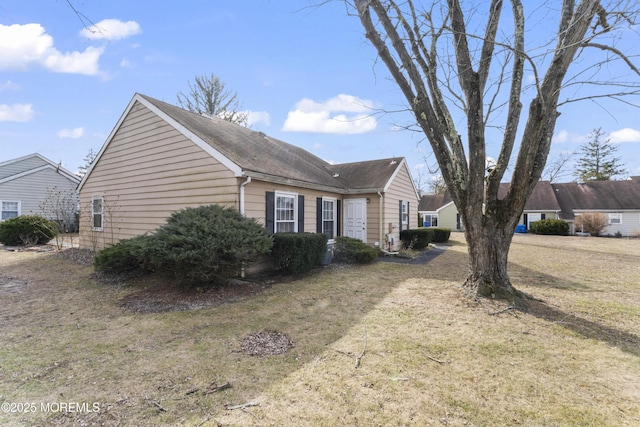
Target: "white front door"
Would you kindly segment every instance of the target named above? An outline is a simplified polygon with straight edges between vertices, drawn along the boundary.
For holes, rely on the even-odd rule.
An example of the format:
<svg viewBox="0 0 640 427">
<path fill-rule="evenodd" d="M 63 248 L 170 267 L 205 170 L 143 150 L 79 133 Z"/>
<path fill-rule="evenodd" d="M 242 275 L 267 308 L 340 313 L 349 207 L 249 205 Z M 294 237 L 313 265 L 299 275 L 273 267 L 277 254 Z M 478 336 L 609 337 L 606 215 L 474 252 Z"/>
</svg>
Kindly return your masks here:
<svg viewBox="0 0 640 427">
<path fill-rule="evenodd" d="M 345 218 L 344 223 L 344 234 L 345 236 L 358 239 L 365 243 L 366 243 L 366 199 L 348 199 L 344 201 L 344 214 Z"/>
<path fill-rule="evenodd" d="M 530 230 L 531 226 L 531 223 L 542 220 L 541 219 L 541 214 L 539 213 L 529 213 L 527 216 L 527 222 L 528 222 L 527 226 L 527 230 Z"/>
</svg>

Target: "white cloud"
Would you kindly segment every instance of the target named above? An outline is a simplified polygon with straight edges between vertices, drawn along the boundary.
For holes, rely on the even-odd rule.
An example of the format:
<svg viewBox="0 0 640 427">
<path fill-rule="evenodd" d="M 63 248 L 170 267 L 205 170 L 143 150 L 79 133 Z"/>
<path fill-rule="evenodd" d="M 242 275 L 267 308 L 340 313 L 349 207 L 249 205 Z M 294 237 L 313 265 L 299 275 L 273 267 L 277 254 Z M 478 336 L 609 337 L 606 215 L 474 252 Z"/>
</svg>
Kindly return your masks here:
<svg viewBox="0 0 640 427">
<path fill-rule="evenodd" d="M 264 111 L 246 111 L 247 115 L 247 123 L 249 127 L 256 123 L 263 123 L 268 126 L 272 125 L 269 113 Z"/>
<path fill-rule="evenodd" d="M 570 132 L 565 130 L 562 130 L 556 134 L 552 139 L 553 142 L 558 143 L 582 143 L 588 140 L 588 136 Z"/>
<path fill-rule="evenodd" d="M 20 85 L 11 81 L 6 81 L 8 82 L 2 83 L 0 85 L 0 92 L 7 90 L 18 90 L 20 89 Z"/>
<path fill-rule="evenodd" d="M 63 129 L 57 132 L 57 136 L 60 138 L 78 139 L 84 136 L 84 128 L 80 127 L 76 127 L 78 128 L 70 129 Z"/>
<path fill-rule="evenodd" d="M 83 52 L 76 51 L 64 53 L 59 52 L 54 46 L 53 37 L 46 33 L 44 28 L 39 24 L 33 24 L 22 25 L 16 24 L 8 26 L 0 24 L 0 69 L 14 69 L 23 70 L 34 64 L 42 66 L 54 72 L 94 75 L 99 73 L 98 61 L 104 48 L 89 47 Z"/>
<path fill-rule="evenodd" d="M 30 121 L 33 117 L 35 113 L 32 108 L 32 104 L 14 104 L 12 105 L 0 104 L 0 122 L 10 121 L 13 122 L 25 122 Z"/>
<path fill-rule="evenodd" d="M 134 21 L 126 21 L 126 22 L 115 19 L 105 19 L 89 27 L 80 31 L 80 36 L 95 40 L 99 39 L 110 40 L 116 40 L 123 39 L 141 32 L 139 24 Z"/>
<path fill-rule="evenodd" d="M 624 128 L 619 130 L 611 132 L 609 135 L 611 142 L 616 143 L 629 143 L 640 142 L 640 130 L 629 128 Z"/>
<path fill-rule="evenodd" d="M 370 132 L 376 128 L 377 124 L 375 117 L 371 116 L 373 109 L 373 102 L 369 100 L 363 100 L 351 95 L 341 94 L 321 103 L 305 98 L 298 102 L 295 110 L 289 112 L 282 129 L 283 131 L 298 132 L 313 132 L 337 134 L 358 134 Z"/>
</svg>

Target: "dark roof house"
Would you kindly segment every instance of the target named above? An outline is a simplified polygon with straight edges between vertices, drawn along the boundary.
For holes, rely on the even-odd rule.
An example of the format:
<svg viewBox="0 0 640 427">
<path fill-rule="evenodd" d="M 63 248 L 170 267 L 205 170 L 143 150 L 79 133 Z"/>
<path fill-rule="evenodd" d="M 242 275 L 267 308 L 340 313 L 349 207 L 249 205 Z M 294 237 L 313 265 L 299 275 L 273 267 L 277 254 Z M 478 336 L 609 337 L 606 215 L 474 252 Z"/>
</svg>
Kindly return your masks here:
<svg viewBox="0 0 640 427">
<path fill-rule="evenodd" d="M 92 222 L 81 227 L 81 246 L 97 241 L 98 248 L 117 240 L 153 231 L 174 211 L 188 207 L 214 203 L 235 207 L 244 214 L 261 222 L 272 232 L 326 232 L 332 238 L 339 235 L 351 236 L 373 245 L 398 246 L 400 230 L 417 226 L 416 215 L 410 215 L 418 206 L 418 197 L 405 158 L 392 158 L 333 165 L 301 148 L 253 130 L 216 118 L 195 114 L 145 95 L 135 94 L 103 146 L 79 187 L 82 206 L 91 211 Z"/>
</svg>

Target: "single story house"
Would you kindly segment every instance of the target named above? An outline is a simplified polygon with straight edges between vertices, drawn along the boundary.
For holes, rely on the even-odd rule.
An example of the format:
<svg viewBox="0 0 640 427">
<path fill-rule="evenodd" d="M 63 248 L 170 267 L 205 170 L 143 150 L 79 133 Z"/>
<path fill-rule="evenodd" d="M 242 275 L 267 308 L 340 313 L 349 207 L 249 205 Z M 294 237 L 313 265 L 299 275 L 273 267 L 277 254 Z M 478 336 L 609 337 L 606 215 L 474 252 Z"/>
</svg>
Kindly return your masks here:
<svg viewBox="0 0 640 427">
<path fill-rule="evenodd" d="M 609 218 L 609 225 L 602 234 L 611 235 L 618 233 L 624 236 L 632 236 L 640 232 L 640 177 L 632 177 L 623 181 L 596 181 L 581 183 L 551 183 L 547 181 L 539 181 L 525 205 L 520 221 L 529 231 L 531 223 L 543 219 L 562 219 L 570 223 L 570 233 L 574 233 L 573 223 L 576 216 L 588 212 L 602 212 Z M 423 196 L 420 201 L 418 211 L 422 225 L 445 227 L 455 230 L 462 230 L 459 214 L 447 191 L 443 194 Z M 507 194 L 508 182 L 500 186 L 499 194 Z"/>
<path fill-rule="evenodd" d="M 68 213 L 71 220 L 65 221 L 65 227 L 74 227 L 75 217 L 77 210 L 77 195 L 76 191 L 80 178 L 66 169 L 41 155 L 36 153 L 0 163 L 0 221 L 19 216 L 36 214 L 47 217 L 48 219 L 61 221 L 62 212 L 52 212 L 53 209 L 44 206 L 48 198 L 61 197 L 54 194 L 67 196 L 74 200 L 67 203 L 73 212 L 65 212 L 65 217 Z"/>
<path fill-rule="evenodd" d="M 640 177 L 636 176 L 626 180 L 612 181 L 594 181 L 579 183 L 575 182 L 567 183 L 552 184 L 558 201 L 561 207 L 560 218 L 569 222 L 572 234 L 581 230 L 573 230 L 573 224 L 575 217 L 588 212 L 601 212 L 608 218 L 608 226 L 601 234 L 608 235 L 614 235 L 618 233 L 623 236 L 634 236 L 640 234 Z"/>
<path fill-rule="evenodd" d="M 211 204 L 236 207 L 243 214 L 260 222 L 271 232 L 323 232 L 332 238 L 342 235 L 357 238 L 368 244 L 391 250 L 398 248 L 401 229 L 417 227 L 417 218 L 414 212 L 418 205 L 418 195 L 404 157 L 342 164 L 331 164 L 300 148 L 264 134 L 220 119 L 193 113 L 142 94 L 135 94 L 119 119 L 79 186 L 80 202 L 91 214 L 91 221 L 81 224 L 80 246 L 98 250 L 119 240 L 150 232 L 161 226 L 172 213 L 183 208 Z"/>
</svg>

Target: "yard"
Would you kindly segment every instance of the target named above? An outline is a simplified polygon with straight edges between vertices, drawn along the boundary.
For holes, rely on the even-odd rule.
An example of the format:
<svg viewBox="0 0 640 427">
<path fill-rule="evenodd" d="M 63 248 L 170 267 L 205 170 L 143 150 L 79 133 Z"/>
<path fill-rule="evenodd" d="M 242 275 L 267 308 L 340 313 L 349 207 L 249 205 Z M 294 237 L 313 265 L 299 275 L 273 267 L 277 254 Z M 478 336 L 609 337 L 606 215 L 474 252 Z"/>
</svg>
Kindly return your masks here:
<svg viewBox="0 0 640 427">
<path fill-rule="evenodd" d="M 640 426 L 640 240 L 515 235 L 510 255 L 510 275 L 516 287 L 536 297 L 527 313 L 513 312 L 506 304 L 489 301 L 473 302 L 462 296 L 460 285 L 465 276 L 467 257 L 462 235 L 454 234 L 447 250 L 424 265 L 379 262 L 368 266 L 333 265 L 301 279 L 239 285 L 243 292 L 182 294 L 169 292 L 153 278 L 137 278 L 116 282 L 94 281 L 91 267 L 52 252 L 9 252 L 0 247 L 0 426 L 98 425 L 113 426 L 141 425 L 236 426 L 257 425 L 334 426 L 338 425 L 533 426 Z M 257 332 L 276 332 L 294 343 L 284 354 L 257 356 L 247 354 L 242 340 Z"/>
</svg>

